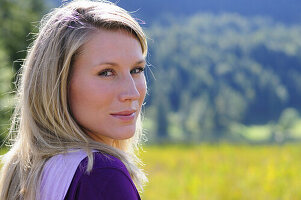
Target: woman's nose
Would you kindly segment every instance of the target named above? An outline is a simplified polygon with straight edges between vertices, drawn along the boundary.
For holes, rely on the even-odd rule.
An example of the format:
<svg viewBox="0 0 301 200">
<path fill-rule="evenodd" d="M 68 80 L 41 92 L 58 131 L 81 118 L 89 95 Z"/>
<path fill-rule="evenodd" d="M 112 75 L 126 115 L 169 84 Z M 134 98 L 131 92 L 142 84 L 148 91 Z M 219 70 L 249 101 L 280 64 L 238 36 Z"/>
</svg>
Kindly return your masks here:
<svg viewBox="0 0 301 200">
<path fill-rule="evenodd" d="M 131 75 L 129 77 L 125 77 L 121 84 L 121 88 L 120 99 L 121 101 L 125 101 L 130 100 L 130 101 L 137 100 L 140 98 L 140 94 L 137 88 L 135 81 Z"/>
</svg>

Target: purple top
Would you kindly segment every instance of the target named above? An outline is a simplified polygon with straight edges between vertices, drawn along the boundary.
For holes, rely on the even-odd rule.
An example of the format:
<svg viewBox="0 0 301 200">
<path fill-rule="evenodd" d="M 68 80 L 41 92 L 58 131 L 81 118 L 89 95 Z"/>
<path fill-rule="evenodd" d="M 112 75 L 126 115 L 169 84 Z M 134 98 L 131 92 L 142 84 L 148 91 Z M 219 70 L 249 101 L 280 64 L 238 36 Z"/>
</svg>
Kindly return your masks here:
<svg viewBox="0 0 301 200">
<path fill-rule="evenodd" d="M 65 200 L 87 200 L 85 199 L 94 200 L 140 200 L 139 194 L 124 164 L 118 159 L 110 155 L 99 153 L 101 152 L 94 152 L 94 161 L 92 171 L 87 175 L 86 169 L 88 161 L 87 157 L 81 161 L 73 177 L 71 184 L 65 197 Z"/>
</svg>

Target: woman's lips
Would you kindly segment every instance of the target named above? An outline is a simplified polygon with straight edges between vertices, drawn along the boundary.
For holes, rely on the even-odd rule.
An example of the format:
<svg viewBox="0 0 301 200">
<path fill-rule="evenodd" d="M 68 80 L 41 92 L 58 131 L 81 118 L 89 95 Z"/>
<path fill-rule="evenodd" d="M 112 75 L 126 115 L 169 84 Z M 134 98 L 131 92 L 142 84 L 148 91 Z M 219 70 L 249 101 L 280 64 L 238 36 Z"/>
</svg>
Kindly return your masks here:
<svg viewBox="0 0 301 200">
<path fill-rule="evenodd" d="M 112 116 L 123 121 L 129 121 L 134 120 L 136 115 L 136 111 L 134 110 L 130 110 L 132 111 L 124 111 L 116 113 L 112 113 L 111 116 Z"/>
</svg>

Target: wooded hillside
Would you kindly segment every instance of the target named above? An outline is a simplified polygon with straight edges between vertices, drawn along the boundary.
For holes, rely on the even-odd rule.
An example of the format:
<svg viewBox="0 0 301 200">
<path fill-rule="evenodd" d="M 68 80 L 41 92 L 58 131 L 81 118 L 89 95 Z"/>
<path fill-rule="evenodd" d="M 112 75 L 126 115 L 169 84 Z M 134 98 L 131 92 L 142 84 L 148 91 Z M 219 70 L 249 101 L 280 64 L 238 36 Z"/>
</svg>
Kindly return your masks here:
<svg viewBox="0 0 301 200">
<path fill-rule="evenodd" d="M 272 122 L 276 122 L 288 107 L 300 111 L 301 105 L 301 41 L 299 37 L 301 33 L 301 26 L 288 26 L 263 18 L 254 18 L 248 19 L 236 14 L 215 15 L 211 14 L 200 14 L 191 17 L 183 18 L 170 17 L 155 24 L 148 29 L 150 39 L 150 53 L 149 57 L 150 67 L 155 75 L 155 81 L 149 73 L 150 85 L 150 95 L 147 101 L 148 107 L 151 111 L 151 118 L 157 126 L 156 132 L 163 137 L 167 137 L 167 133 L 174 134 L 179 138 L 188 136 L 192 139 L 207 137 L 222 137 L 228 134 L 233 124 L 266 124 Z"/>
</svg>

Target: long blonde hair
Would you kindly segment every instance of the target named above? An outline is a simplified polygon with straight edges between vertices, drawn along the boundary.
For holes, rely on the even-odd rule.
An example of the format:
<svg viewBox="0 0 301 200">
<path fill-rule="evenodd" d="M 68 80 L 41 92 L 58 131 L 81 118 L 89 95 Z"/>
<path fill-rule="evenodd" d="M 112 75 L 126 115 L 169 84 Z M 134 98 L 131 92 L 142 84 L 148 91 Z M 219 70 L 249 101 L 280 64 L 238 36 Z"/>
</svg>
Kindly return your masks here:
<svg viewBox="0 0 301 200">
<path fill-rule="evenodd" d="M 9 133 L 12 140 L 12 146 L 8 153 L 4 155 L 2 159 L 3 165 L 0 176 L 0 200 L 36 199 L 39 189 L 40 176 L 46 161 L 52 156 L 66 152 L 72 148 L 81 148 L 87 152 L 89 160 L 88 171 L 92 169 L 93 161 L 92 150 L 95 149 L 114 156 L 118 158 L 124 163 L 137 186 L 142 190 L 143 183 L 147 180 L 145 175 L 139 167 L 140 159 L 136 156 L 142 134 L 141 121 L 141 116 L 138 117 L 136 134 L 130 139 L 119 141 L 114 141 L 113 147 L 95 141 L 88 137 L 73 118 L 68 105 L 68 86 L 72 64 L 80 49 L 87 40 L 89 34 L 98 29 L 115 30 L 124 30 L 134 35 L 141 44 L 143 55 L 147 55 L 147 41 L 140 25 L 132 18 L 128 12 L 112 3 L 104 1 L 76 0 L 60 8 L 55 9 L 42 19 L 38 35 L 28 52 L 20 76 L 17 92 L 17 103 L 12 120 L 12 125 Z"/>
</svg>

